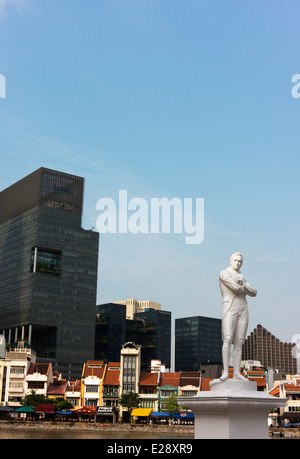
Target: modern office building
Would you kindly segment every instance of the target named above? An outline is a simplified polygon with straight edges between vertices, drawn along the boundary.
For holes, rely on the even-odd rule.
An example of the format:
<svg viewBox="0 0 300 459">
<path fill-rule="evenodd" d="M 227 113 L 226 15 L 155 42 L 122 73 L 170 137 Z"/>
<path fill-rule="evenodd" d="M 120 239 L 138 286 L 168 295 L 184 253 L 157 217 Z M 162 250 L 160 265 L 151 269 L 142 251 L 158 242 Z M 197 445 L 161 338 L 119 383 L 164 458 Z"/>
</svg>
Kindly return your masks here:
<svg viewBox="0 0 300 459">
<path fill-rule="evenodd" d="M 116 362 L 120 361 L 120 353 L 123 345 L 128 341 L 126 338 L 126 308 L 122 305 L 111 303 L 99 305 L 96 306 L 95 349 L 94 359 L 98 360 L 104 360 L 106 363 L 111 362 Z"/>
<path fill-rule="evenodd" d="M 135 314 L 141 312 L 147 311 L 151 309 L 160 310 L 161 310 L 161 304 L 152 301 L 146 300 L 138 301 L 140 300 L 132 299 L 125 299 L 127 300 L 116 301 L 113 303 L 126 306 L 126 318 L 131 320 L 133 319 Z"/>
<path fill-rule="evenodd" d="M 134 319 L 138 322 L 135 330 L 129 330 L 132 321 L 127 321 L 127 339 L 134 340 L 142 345 L 142 370 L 146 371 L 150 369 L 152 360 L 160 360 L 166 367 L 170 369 L 171 363 L 171 312 L 163 310 L 150 309 L 135 314 Z M 138 323 L 143 325 L 139 327 Z"/>
<path fill-rule="evenodd" d="M 194 316 L 195 317 L 180 318 L 175 320 L 175 371 L 199 371 L 202 365 L 209 363 L 214 363 L 218 364 L 222 362 L 222 350 L 221 319 L 217 319 L 208 317 Z"/>
<path fill-rule="evenodd" d="M 295 375 L 297 372 L 297 359 L 294 355 L 293 350 L 296 344 L 290 343 L 282 342 L 260 324 L 258 324 L 256 328 L 248 335 L 243 346 L 242 360 L 255 360 L 260 361 L 264 368 L 268 368 L 269 367 L 275 370 L 279 370 L 286 374 Z"/>
<path fill-rule="evenodd" d="M 0 193 L 0 328 L 9 344 L 21 339 L 28 341 L 36 352 L 38 361 L 50 361 L 53 365 L 53 369 L 72 379 L 80 376 L 83 363 L 89 359 L 93 358 L 99 234 L 81 228 L 83 201 L 84 178 L 44 168 L 40 168 Z"/>
<path fill-rule="evenodd" d="M 151 364 L 151 360 L 159 360 L 168 368 L 170 368 L 171 358 L 171 312 L 153 309 L 148 309 L 142 312 L 135 313 L 133 319 L 126 319 L 126 309 L 123 304 L 109 303 L 96 306 L 97 313 L 96 320 L 95 345 L 95 354 L 93 358 L 103 360 L 106 362 L 119 360 L 120 353 L 122 346 L 125 342 L 134 342 L 141 346 L 141 363 L 142 371 L 149 371 Z"/>
</svg>

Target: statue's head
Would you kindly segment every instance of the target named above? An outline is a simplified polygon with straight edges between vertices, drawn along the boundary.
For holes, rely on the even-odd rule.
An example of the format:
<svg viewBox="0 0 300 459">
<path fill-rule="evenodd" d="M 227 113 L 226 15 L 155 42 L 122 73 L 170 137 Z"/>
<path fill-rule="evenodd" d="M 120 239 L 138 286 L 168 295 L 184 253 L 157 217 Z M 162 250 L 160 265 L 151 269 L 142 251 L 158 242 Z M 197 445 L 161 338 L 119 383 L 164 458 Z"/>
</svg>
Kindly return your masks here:
<svg viewBox="0 0 300 459">
<path fill-rule="evenodd" d="M 240 252 L 235 252 L 230 258 L 230 265 L 235 271 L 239 271 L 243 263 L 243 257 Z"/>
</svg>

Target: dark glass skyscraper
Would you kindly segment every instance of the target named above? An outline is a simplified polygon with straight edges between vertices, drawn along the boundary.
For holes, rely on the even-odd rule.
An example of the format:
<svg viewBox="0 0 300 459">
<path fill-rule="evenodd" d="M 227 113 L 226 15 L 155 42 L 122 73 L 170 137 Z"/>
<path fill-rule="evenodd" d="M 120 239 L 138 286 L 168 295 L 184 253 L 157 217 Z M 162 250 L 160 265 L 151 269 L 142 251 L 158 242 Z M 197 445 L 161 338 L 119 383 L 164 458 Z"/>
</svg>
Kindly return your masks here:
<svg viewBox="0 0 300 459">
<path fill-rule="evenodd" d="M 95 359 L 110 361 L 119 361 L 122 347 L 125 342 L 133 342 L 141 347 L 141 365 L 142 371 L 146 371 L 150 369 L 152 359 L 158 359 L 170 369 L 171 351 L 171 312 L 151 309 L 139 313 L 135 313 L 133 319 L 126 319 L 126 306 L 113 303 L 110 303 L 96 306 L 97 314 L 95 344 Z"/>
<path fill-rule="evenodd" d="M 84 180 L 83 178 L 44 168 L 40 168 L 0 193 L 0 330 L 4 332 L 7 342 L 12 343 L 21 338 L 30 342 L 37 353 L 38 360 L 53 362 L 54 369 L 61 372 L 66 377 L 80 377 L 83 361 L 93 358 L 97 280 L 99 234 L 92 231 L 84 230 L 81 226 Z"/>
<path fill-rule="evenodd" d="M 135 320 L 144 321 L 145 325 L 140 329 L 137 327 L 135 332 L 131 330 L 131 336 L 128 329 L 127 336 L 128 340 L 135 342 L 142 345 L 142 359 L 143 371 L 149 370 L 151 363 L 151 359 L 156 359 L 161 360 L 162 364 L 165 364 L 168 369 L 171 365 L 171 312 L 162 310 L 149 309 L 149 310 L 137 313 L 133 316 Z M 132 321 L 127 321 L 128 325 Z M 141 340 L 137 340 L 139 336 Z"/>
<path fill-rule="evenodd" d="M 120 355 L 122 347 L 128 340 L 126 338 L 126 308 L 122 305 L 111 303 L 106 304 L 98 305 L 96 307 L 97 316 L 96 319 L 95 344 L 95 360 L 104 360 L 106 363 L 111 362 L 120 362 Z"/>
<path fill-rule="evenodd" d="M 222 362 L 222 340 L 221 329 L 222 323 L 221 319 L 199 316 L 183 318 L 175 319 L 175 371 L 199 371 L 201 364 L 212 363 L 218 363 Z"/>
</svg>

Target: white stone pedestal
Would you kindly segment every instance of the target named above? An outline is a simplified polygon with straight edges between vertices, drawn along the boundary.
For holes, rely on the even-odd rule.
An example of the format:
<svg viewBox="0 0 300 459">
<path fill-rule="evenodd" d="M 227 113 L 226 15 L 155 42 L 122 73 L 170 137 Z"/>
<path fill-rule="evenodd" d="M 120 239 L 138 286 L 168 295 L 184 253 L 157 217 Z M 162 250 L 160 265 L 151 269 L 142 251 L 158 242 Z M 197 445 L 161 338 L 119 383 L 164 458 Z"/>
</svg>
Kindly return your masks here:
<svg viewBox="0 0 300 459">
<path fill-rule="evenodd" d="M 257 386 L 255 382 L 247 380 L 239 380 L 229 379 L 223 382 L 219 380 L 214 380 L 210 382 L 210 391 L 204 391 L 193 397 L 178 397 L 179 404 L 186 406 L 193 411 L 195 418 L 195 439 L 265 439 L 269 438 L 267 416 L 273 408 L 285 406 L 286 399 L 274 397 L 265 392 L 261 392 L 257 391 Z"/>
</svg>

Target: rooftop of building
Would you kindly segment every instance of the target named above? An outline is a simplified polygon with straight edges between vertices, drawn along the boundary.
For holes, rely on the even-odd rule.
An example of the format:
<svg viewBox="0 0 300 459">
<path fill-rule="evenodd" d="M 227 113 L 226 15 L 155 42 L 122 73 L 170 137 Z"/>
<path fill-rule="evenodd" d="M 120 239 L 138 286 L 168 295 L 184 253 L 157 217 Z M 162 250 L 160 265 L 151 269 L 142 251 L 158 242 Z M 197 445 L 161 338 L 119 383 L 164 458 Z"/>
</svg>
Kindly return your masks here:
<svg viewBox="0 0 300 459">
<path fill-rule="evenodd" d="M 139 385 L 142 386 L 157 386 L 158 384 L 158 373 L 155 373 L 141 372 L 140 376 Z"/>
<path fill-rule="evenodd" d="M 48 375 L 50 371 L 51 367 L 51 363 L 31 363 L 29 367 L 28 372 L 27 374 L 30 375 L 37 373 L 43 375 Z"/>
<path fill-rule="evenodd" d="M 180 383 L 180 372 L 168 372 L 164 373 L 161 373 L 160 377 L 159 386 L 163 387 L 164 386 L 168 386 L 179 387 Z"/>
<path fill-rule="evenodd" d="M 47 390 L 47 394 L 48 396 L 52 395 L 53 396 L 62 396 L 65 394 L 67 387 L 67 382 L 65 381 L 60 382 L 50 383 Z"/>
<path fill-rule="evenodd" d="M 200 383 L 200 378 L 201 374 L 200 371 L 182 371 L 180 375 L 180 386 L 187 386 L 189 385 L 199 387 Z"/>
<path fill-rule="evenodd" d="M 84 365 L 82 374 L 82 378 L 84 379 L 91 376 L 97 377 L 100 379 L 102 379 L 104 375 L 105 370 L 105 366 L 103 361 L 98 361 L 90 360 L 85 364 Z"/>
<path fill-rule="evenodd" d="M 108 368 L 105 374 L 104 380 L 103 383 L 106 386 L 119 386 L 120 382 L 120 371 L 121 370 L 117 369 Z"/>
</svg>

